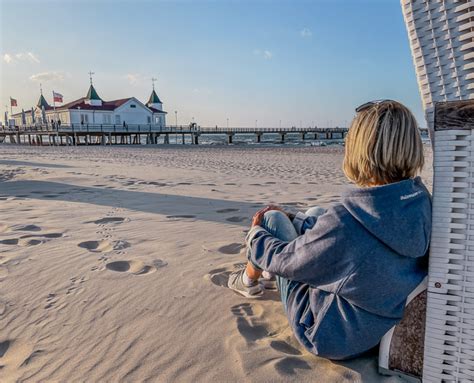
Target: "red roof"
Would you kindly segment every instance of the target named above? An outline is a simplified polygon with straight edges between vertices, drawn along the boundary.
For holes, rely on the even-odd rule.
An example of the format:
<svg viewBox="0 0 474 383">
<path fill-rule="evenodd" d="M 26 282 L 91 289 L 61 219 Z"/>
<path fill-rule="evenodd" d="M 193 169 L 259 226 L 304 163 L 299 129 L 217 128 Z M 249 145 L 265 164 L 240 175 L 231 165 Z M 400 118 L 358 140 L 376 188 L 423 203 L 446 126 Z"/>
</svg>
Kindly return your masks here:
<svg viewBox="0 0 474 383">
<path fill-rule="evenodd" d="M 146 106 L 155 113 L 160 113 L 167 114 L 167 112 L 160 110 L 157 109 L 149 106 Z"/>
<path fill-rule="evenodd" d="M 100 106 L 91 105 L 86 103 L 86 98 L 84 97 L 66 104 L 56 108 L 56 110 L 68 110 L 72 109 L 93 110 L 99 110 L 112 111 L 116 109 L 128 101 L 133 98 L 128 98 L 110 101 L 102 101 L 102 105 Z"/>
</svg>

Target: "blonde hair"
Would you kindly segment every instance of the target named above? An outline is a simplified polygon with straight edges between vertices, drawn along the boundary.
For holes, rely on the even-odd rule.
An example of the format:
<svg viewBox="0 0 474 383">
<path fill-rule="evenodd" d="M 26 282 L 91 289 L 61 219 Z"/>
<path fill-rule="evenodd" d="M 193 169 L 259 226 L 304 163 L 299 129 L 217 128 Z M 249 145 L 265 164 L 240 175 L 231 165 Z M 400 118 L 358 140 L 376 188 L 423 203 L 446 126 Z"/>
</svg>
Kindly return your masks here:
<svg viewBox="0 0 474 383">
<path fill-rule="evenodd" d="M 414 177 L 422 170 L 424 163 L 423 147 L 416 119 L 408 108 L 396 101 L 384 101 L 379 103 L 375 103 L 359 111 L 352 122 L 346 138 L 343 168 L 345 176 L 360 186 L 371 186 L 391 183 Z"/>
</svg>

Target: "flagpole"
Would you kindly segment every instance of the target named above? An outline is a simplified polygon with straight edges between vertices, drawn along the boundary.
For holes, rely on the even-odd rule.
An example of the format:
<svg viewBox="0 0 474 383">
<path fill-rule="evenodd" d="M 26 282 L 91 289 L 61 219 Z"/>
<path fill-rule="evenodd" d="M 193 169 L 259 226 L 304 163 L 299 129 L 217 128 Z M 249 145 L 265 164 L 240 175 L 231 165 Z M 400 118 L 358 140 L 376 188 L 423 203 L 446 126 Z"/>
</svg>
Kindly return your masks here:
<svg viewBox="0 0 474 383">
<path fill-rule="evenodd" d="M 52 91 L 53 95 L 53 114 L 55 117 L 57 121 L 57 118 L 55 110 L 55 99 L 54 90 Z"/>
</svg>

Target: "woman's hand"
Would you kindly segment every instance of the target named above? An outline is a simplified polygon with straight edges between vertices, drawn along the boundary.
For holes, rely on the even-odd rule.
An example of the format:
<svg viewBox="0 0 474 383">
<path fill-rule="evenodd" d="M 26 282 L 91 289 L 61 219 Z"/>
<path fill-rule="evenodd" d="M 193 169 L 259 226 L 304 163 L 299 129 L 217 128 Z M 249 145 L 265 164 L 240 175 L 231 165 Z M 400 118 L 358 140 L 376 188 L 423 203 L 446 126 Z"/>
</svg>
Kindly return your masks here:
<svg viewBox="0 0 474 383">
<path fill-rule="evenodd" d="M 261 225 L 263 221 L 264 215 L 267 211 L 276 210 L 280 211 L 286 214 L 287 214 L 281 207 L 273 205 L 270 205 L 258 211 L 253 217 L 252 223 L 252 227 L 255 226 L 261 226 Z"/>
</svg>

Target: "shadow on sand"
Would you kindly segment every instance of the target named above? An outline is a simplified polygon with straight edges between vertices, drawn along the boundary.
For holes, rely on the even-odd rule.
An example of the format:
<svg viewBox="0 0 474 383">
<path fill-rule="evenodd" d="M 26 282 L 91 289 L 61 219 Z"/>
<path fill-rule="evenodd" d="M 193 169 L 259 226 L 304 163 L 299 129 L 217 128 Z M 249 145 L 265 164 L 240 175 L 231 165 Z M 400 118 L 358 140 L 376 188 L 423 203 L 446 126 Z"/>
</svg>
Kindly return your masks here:
<svg viewBox="0 0 474 383">
<path fill-rule="evenodd" d="M 110 188 L 88 187 L 56 182 L 19 180 L 1 183 L 0 192 L 3 197 L 13 197 L 28 198 L 40 200 L 58 200 L 93 204 L 102 206 L 119 207 L 137 211 L 163 215 L 168 219 L 185 219 L 224 223 L 236 226 L 249 227 L 252 216 L 257 209 L 255 203 L 198 197 L 149 192 L 114 189 Z M 226 210 L 230 214 L 215 214 Z"/>
<path fill-rule="evenodd" d="M 8 160 L 0 159 L 0 165 L 4 165 L 23 166 L 39 167 L 48 168 L 70 168 L 71 166 L 60 164 L 55 164 L 36 162 L 25 161 L 13 160 Z"/>
</svg>

